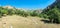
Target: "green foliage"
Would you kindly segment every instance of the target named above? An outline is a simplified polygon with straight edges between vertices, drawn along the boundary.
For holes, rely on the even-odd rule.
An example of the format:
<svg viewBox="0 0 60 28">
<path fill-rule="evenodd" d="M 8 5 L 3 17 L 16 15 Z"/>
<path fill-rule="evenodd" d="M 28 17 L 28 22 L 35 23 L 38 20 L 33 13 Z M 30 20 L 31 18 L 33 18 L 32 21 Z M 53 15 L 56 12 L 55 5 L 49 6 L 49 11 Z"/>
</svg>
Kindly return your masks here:
<svg viewBox="0 0 60 28">
<path fill-rule="evenodd" d="M 30 13 L 30 16 L 38 16 L 38 12 L 37 14 L 36 11 L 34 11 Z"/>
<path fill-rule="evenodd" d="M 27 12 L 23 12 L 23 16 L 26 17 L 28 16 L 28 13 Z"/>
<path fill-rule="evenodd" d="M 0 19 L 2 16 L 2 14 L 0 14 Z"/>
<path fill-rule="evenodd" d="M 49 11 L 44 10 L 46 11 L 42 11 L 44 12 L 42 13 L 44 18 L 48 18 L 51 22 L 60 23 L 60 11 L 57 7 L 56 5 L 53 9 L 48 9 L 50 10 L 46 9 Z M 53 20 L 53 21 L 52 22 L 52 20 Z"/>
<path fill-rule="evenodd" d="M 26 17 L 28 16 L 28 13 L 24 11 L 20 10 L 16 10 L 15 14 L 16 12 L 16 14 L 21 16 Z"/>
<path fill-rule="evenodd" d="M 8 14 L 8 11 L 5 9 L 4 9 L 0 11 L 2 12 L 0 13 L 4 14 Z"/>
<path fill-rule="evenodd" d="M 19 15 L 25 17 L 30 16 L 28 15 L 33 16 L 38 16 L 38 14 L 35 10 L 31 12 L 32 11 L 27 11 L 15 9 L 11 9 L 5 8 L 0 7 L 0 16 L 9 15 L 15 15 L 13 14 Z"/>
<path fill-rule="evenodd" d="M 15 14 L 19 15 L 20 14 L 20 10 L 17 10 L 16 8 Z"/>
<path fill-rule="evenodd" d="M 15 10 L 11 9 L 8 9 L 8 15 L 12 15 L 15 14 Z"/>
</svg>

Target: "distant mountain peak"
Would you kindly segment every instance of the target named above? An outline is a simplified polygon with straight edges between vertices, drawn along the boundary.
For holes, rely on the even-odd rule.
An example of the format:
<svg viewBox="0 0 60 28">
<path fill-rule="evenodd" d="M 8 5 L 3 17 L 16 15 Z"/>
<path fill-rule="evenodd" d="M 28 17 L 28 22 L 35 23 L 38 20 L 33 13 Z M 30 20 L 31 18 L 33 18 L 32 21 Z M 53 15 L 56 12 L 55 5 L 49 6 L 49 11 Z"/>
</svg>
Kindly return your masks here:
<svg viewBox="0 0 60 28">
<path fill-rule="evenodd" d="M 15 7 L 8 5 L 4 6 L 2 7 L 4 8 L 13 9 Z"/>
</svg>

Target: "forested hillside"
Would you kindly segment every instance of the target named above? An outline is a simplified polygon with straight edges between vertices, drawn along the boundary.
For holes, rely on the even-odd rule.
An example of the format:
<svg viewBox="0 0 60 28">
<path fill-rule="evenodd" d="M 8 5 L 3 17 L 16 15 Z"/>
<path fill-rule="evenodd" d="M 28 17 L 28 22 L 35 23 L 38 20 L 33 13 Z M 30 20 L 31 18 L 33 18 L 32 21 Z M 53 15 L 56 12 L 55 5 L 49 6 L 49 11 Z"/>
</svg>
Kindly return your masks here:
<svg viewBox="0 0 60 28">
<path fill-rule="evenodd" d="M 50 22 L 55 23 L 60 23 L 60 0 L 56 0 L 55 2 L 46 8 L 45 8 L 41 14 L 42 14 L 44 18 L 46 18 L 50 20 Z"/>
</svg>

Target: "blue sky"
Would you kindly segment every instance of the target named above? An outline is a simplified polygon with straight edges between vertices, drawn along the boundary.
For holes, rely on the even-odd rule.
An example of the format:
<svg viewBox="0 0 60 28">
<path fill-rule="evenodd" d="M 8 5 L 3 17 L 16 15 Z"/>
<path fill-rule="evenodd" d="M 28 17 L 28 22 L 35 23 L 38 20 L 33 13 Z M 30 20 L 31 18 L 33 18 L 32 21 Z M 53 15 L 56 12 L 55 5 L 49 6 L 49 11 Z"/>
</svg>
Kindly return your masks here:
<svg viewBox="0 0 60 28">
<path fill-rule="evenodd" d="M 28 9 L 38 8 L 42 9 L 47 7 L 47 6 L 51 4 L 56 0 L 0 0 L 0 5 L 5 6 L 5 5 L 9 5 L 13 6 L 17 8 L 30 8 Z"/>
</svg>

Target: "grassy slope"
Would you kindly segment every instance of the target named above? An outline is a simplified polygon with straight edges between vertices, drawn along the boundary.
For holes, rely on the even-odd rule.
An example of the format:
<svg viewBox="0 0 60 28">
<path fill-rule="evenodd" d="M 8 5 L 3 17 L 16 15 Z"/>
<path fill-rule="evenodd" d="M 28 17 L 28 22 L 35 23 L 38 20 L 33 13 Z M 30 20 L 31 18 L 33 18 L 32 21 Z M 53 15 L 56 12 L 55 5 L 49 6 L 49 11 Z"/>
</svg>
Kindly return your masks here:
<svg viewBox="0 0 60 28">
<path fill-rule="evenodd" d="M 40 22 L 41 18 L 37 17 L 29 17 L 31 16 L 27 17 L 23 17 L 15 15 L 11 16 L 8 16 L 1 18 L 0 19 L 2 19 L 0 22 L 0 28 L 5 28 L 3 27 L 8 28 L 12 27 L 15 28 L 59 28 L 60 25 L 54 24 L 44 24 L 41 20 Z"/>
</svg>

